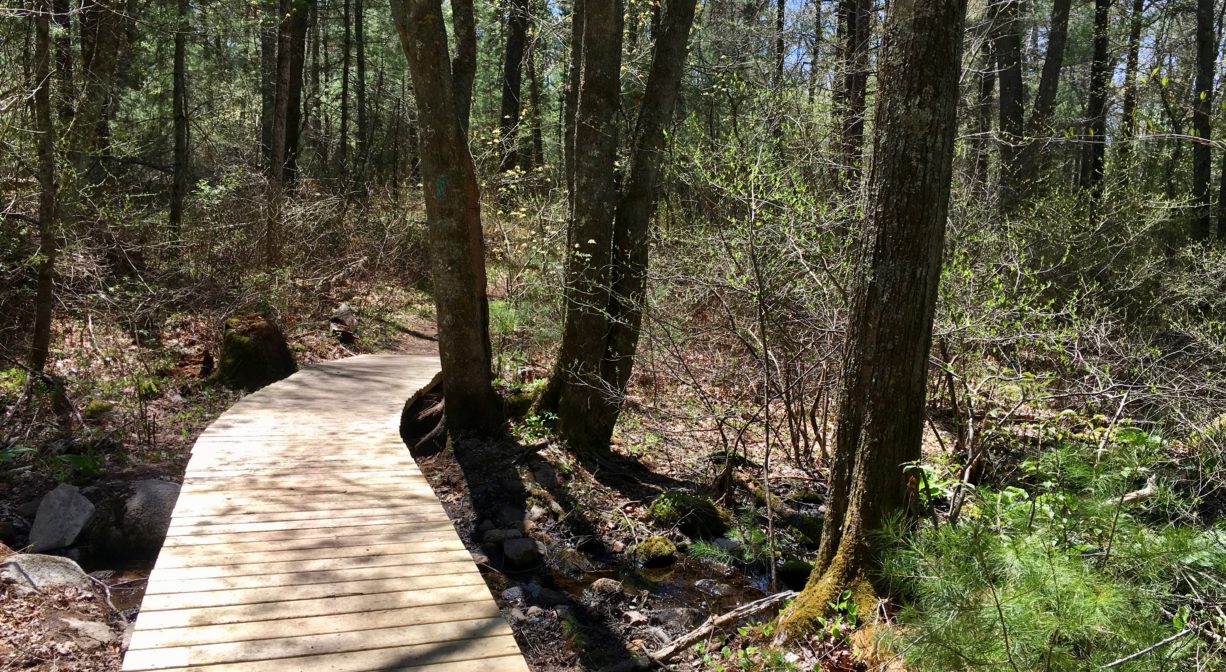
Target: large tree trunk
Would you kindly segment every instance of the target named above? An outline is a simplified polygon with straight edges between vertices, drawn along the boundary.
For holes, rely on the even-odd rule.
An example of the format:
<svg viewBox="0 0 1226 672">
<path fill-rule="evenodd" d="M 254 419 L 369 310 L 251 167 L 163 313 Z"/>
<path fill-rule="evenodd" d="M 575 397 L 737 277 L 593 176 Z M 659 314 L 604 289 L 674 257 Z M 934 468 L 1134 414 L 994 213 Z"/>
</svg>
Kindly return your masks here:
<svg viewBox="0 0 1226 672">
<path fill-rule="evenodd" d="M 186 42 L 189 29 L 189 7 L 188 0 L 178 0 L 178 25 L 175 34 L 173 76 L 174 169 L 170 204 L 169 223 L 173 234 L 178 235 L 182 222 L 184 202 L 189 186 L 189 129 L 188 120 L 186 58 Z"/>
<path fill-rule="evenodd" d="M 1025 178 L 1021 166 L 1020 145 L 1023 139 L 1024 129 L 1025 90 L 1022 71 L 1021 54 L 1020 13 L 1021 0 L 997 0 L 999 6 L 995 25 L 996 33 L 993 39 L 997 58 L 999 99 L 999 127 L 1001 139 L 1000 204 L 1002 213 L 1011 213 L 1019 203 L 1021 187 L 1019 182 Z"/>
<path fill-rule="evenodd" d="M 499 124 L 501 151 L 501 169 L 505 171 L 523 163 L 519 149 L 516 141 L 521 111 L 522 75 L 530 10 L 528 0 L 510 0 L 507 10 L 507 33 L 504 57 Z"/>
<path fill-rule="evenodd" d="M 296 182 L 298 173 L 298 160 L 301 148 L 301 141 L 303 126 L 303 103 L 302 96 L 305 70 L 306 40 L 311 6 L 315 0 L 292 0 L 290 22 L 290 63 L 289 84 L 285 128 L 285 140 L 284 181 L 288 188 L 292 189 Z"/>
<path fill-rule="evenodd" d="M 1212 212 L 1209 191 L 1212 169 L 1210 138 L 1214 75 L 1217 52 L 1217 38 L 1214 25 L 1214 0 L 1197 0 L 1196 11 L 1196 74 L 1194 79 L 1192 127 L 1195 138 L 1192 147 L 1192 195 L 1196 211 L 1192 226 L 1192 237 L 1197 240 L 1207 240 L 1212 232 Z"/>
<path fill-rule="evenodd" d="M 366 96 L 366 59 L 364 17 L 364 0 L 354 0 L 354 37 L 356 54 L 356 69 L 354 87 L 356 114 L 356 145 L 358 172 L 359 178 L 363 175 L 368 161 L 368 146 L 370 130 L 368 124 L 368 114 Z"/>
<path fill-rule="evenodd" d="M 775 34 L 773 87 L 776 93 L 782 93 L 782 89 L 786 52 L 785 28 L 786 24 L 786 0 L 777 0 L 775 11 Z"/>
<path fill-rule="evenodd" d="M 290 97 L 291 62 L 290 55 L 291 40 L 290 17 L 292 0 L 279 0 L 279 20 L 277 36 L 276 91 L 273 115 L 269 187 L 269 201 L 263 243 L 263 261 L 266 267 L 272 268 L 281 262 L 280 236 L 282 208 L 285 188 L 285 178 L 287 123 Z"/>
<path fill-rule="evenodd" d="M 658 28 L 652 63 L 636 124 L 628 174 L 621 194 L 617 193 L 612 163 L 616 153 L 616 118 L 620 48 L 610 23 L 609 10 L 618 11 L 615 2 L 585 0 L 583 69 L 576 128 L 577 153 L 574 210 L 569 237 L 572 243 L 567 262 L 566 312 L 562 342 L 550 383 L 540 404 L 557 409 L 559 434 L 578 452 L 607 451 L 633 366 L 644 306 L 651 223 L 653 217 L 667 125 L 671 121 L 680 86 L 696 4 L 694 0 L 671 0 L 666 6 Z"/>
<path fill-rule="evenodd" d="M 280 21 L 278 0 L 266 0 L 262 4 L 263 19 L 260 29 L 261 79 L 261 127 L 260 131 L 261 157 L 267 170 L 271 176 L 272 166 L 274 127 L 277 103 L 277 84 L 278 70 L 277 50 Z"/>
<path fill-rule="evenodd" d="M 1083 152 L 1080 179 L 1080 184 L 1089 194 L 1089 218 L 1092 223 L 1097 223 L 1099 212 L 1098 208 L 1103 192 L 1103 182 L 1105 163 L 1106 133 L 1106 107 L 1112 67 L 1109 52 L 1109 24 L 1111 0 L 1095 0 L 1093 48 L 1088 98 L 1086 109 L 1087 129 L 1083 139 Z"/>
<path fill-rule="evenodd" d="M 797 633 L 817 628 L 815 618 L 823 614 L 843 590 L 851 590 L 863 616 L 871 617 L 878 602 L 869 575 L 876 559 L 871 535 L 894 513 L 905 509 L 909 496 L 907 464 L 919 459 L 924 415 L 928 361 L 952 171 L 965 0 L 892 0 L 889 6 L 879 76 L 873 157 L 869 183 L 866 234 L 861 243 L 852 289 L 835 451 L 822 538 L 814 570 L 805 589 L 781 621 L 786 632 Z"/>
<path fill-rule="evenodd" d="M 871 0 L 839 0 L 839 27 L 841 34 L 841 82 L 836 86 L 834 103 L 840 126 L 839 137 L 842 165 L 841 181 L 844 188 L 850 190 L 858 189 L 862 176 L 861 165 L 863 150 L 869 64 Z"/>
<path fill-rule="evenodd" d="M 541 87 L 536 65 L 536 53 L 540 44 L 539 37 L 534 35 L 529 48 L 526 65 L 529 84 L 529 101 L 531 108 L 531 131 L 532 151 L 530 157 L 530 166 L 524 166 L 534 168 L 544 164 L 543 132 L 543 104 Z"/>
<path fill-rule="evenodd" d="M 342 176 L 346 175 L 346 170 L 349 153 L 350 97 L 350 76 L 352 41 L 350 9 L 352 0 L 342 0 L 343 7 L 342 60 L 341 94 L 340 99 L 340 123 L 338 145 L 336 155 L 338 171 Z"/>
<path fill-rule="evenodd" d="M 96 185 L 103 181 L 105 174 L 103 162 L 110 148 L 110 119 L 114 111 L 114 87 L 121 54 L 127 43 L 126 15 L 119 0 L 84 0 L 80 11 L 82 68 L 82 91 L 80 103 L 74 116 L 73 137 L 70 144 L 77 181 L 84 179 L 86 183 L 79 186 Z"/>
<path fill-rule="evenodd" d="M 562 117 L 563 135 L 564 171 L 570 210 L 573 210 L 575 183 L 575 166 L 576 162 L 575 131 L 577 111 L 582 72 L 583 30 L 585 0 L 573 0 L 571 22 L 571 32 L 569 62 L 564 96 Z"/>
<path fill-rule="evenodd" d="M 1135 136 L 1137 119 L 1136 114 L 1137 89 L 1141 36 L 1143 25 L 1145 0 L 1134 0 L 1131 13 L 1125 72 L 1124 73 L 1123 97 L 1121 113 L 1120 142 L 1125 165 L 1132 158 L 1132 141 Z"/>
<path fill-rule="evenodd" d="M 975 103 L 974 132 L 979 139 L 976 143 L 973 170 L 976 184 L 987 185 L 990 167 L 991 145 L 989 141 L 992 125 L 992 117 L 995 110 L 995 98 L 997 61 L 993 36 L 998 5 L 992 4 L 986 8 L 987 39 L 983 41 L 984 49 L 978 79 L 978 90 Z"/>
<path fill-rule="evenodd" d="M 430 247 L 448 432 L 452 435 L 467 433 L 492 435 L 501 428 L 501 408 L 491 383 L 491 354 L 489 338 L 484 249 L 480 217 L 480 201 L 474 165 L 460 120 L 448 52 L 445 22 L 439 0 L 391 0 L 392 14 L 409 66 L 417 102 L 420 128 L 420 156 L 428 225 L 431 231 Z"/>
<path fill-rule="evenodd" d="M 28 362 L 30 370 L 43 372 L 49 355 L 52 317 L 54 305 L 54 272 L 57 253 L 57 211 L 56 207 L 57 185 L 55 158 L 55 129 L 52 114 L 51 91 L 51 18 L 54 10 L 50 0 L 38 0 L 33 18 L 35 35 L 33 107 L 36 134 L 37 160 L 37 172 L 40 189 L 38 221 L 39 243 L 39 258 L 34 328 Z"/>
<path fill-rule="evenodd" d="M 1067 38 L 1071 0 L 1054 0 L 1051 13 L 1051 24 L 1047 36 L 1047 46 L 1039 83 L 1029 118 L 1026 122 L 1026 141 L 1021 151 L 1020 162 L 1022 179 L 1016 184 L 1019 202 L 1028 196 L 1041 172 L 1043 153 L 1047 143 L 1038 139 L 1049 134 L 1056 103 Z"/>
<path fill-rule="evenodd" d="M 65 128 L 69 126 L 75 113 L 76 93 L 74 77 L 74 56 L 72 44 L 72 3 L 68 0 L 54 0 L 54 14 L 53 18 L 55 25 L 56 76 L 59 81 L 59 93 L 58 91 L 60 125 Z"/>
<path fill-rule="evenodd" d="M 457 118 L 460 122 L 463 134 L 467 137 L 469 131 L 474 82 L 477 68 L 477 39 L 473 0 L 451 0 L 454 36 L 456 44 L 454 56 L 452 60 L 452 76 Z"/>
</svg>

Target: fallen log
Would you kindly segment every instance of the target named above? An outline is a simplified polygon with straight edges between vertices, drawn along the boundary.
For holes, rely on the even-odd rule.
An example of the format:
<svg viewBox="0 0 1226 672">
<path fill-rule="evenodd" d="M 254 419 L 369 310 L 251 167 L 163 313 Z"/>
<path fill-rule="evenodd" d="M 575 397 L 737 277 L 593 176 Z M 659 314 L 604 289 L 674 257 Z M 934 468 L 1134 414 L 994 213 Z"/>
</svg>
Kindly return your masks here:
<svg viewBox="0 0 1226 672">
<path fill-rule="evenodd" d="M 725 614 L 708 618 L 703 624 L 659 649 L 650 655 L 651 660 L 658 664 L 666 663 L 681 652 L 686 650 L 716 631 L 733 625 L 747 617 L 766 610 L 797 595 L 794 590 L 776 593 L 738 607 Z"/>
</svg>

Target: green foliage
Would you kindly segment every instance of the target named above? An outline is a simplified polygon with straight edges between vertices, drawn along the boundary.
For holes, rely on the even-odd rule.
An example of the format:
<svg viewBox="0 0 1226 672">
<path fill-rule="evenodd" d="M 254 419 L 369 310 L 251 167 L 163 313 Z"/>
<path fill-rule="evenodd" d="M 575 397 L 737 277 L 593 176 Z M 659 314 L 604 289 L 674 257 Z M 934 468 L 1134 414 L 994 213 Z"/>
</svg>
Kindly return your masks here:
<svg viewBox="0 0 1226 672">
<path fill-rule="evenodd" d="M 668 527 L 677 527 L 688 535 L 698 537 L 717 537 L 726 532 L 730 524 L 730 514 L 707 498 L 676 490 L 672 490 L 658 495 L 649 508 L 649 514 L 655 523 Z"/>
<path fill-rule="evenodd" d="M 1155 643 L 1181 629 L 1170 617 L 1186 606 L 1196 619 L 1210 617 L 1196 612 L 1197 595 L 1222 594 L 1226 586 L 1226 547 L 1221 544 L 1222 529 L 1200 529 L 1186 524 L 1192 512 L 1173 495 L 1145 501 L 1127 500 L 1126 495 L 1161 473 L 1161 439 L 1127 427 L 1102 453 L 1092 444 L 1067 443 L 1046 451 L 1026 464 L 1029 486 L 980 492 L 962 524 L 907 532 L 900 524 L 888 530 L 882 577 L 905 604 L 897 616 L 902 627 L 889 636 L 915 670 L 993 669 L 1081 670 L 1099 667 Z M 1130 663 L 1130 670 L 1178 669 L 1190 652 L 1186 642 L 1176 642 Z"/>
</svg>

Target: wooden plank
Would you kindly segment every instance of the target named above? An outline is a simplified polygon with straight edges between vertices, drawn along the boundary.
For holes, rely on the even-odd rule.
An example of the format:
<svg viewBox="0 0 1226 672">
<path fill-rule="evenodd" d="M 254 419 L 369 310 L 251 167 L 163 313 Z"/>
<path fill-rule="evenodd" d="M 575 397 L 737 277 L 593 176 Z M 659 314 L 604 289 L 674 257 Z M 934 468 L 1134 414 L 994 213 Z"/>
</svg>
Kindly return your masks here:
<svg viewBox="0 0 1226 672">
<path fill-rule="evenodd" d="M 211 535 L 239 533 L 250 533 L 318 528 L 323 527 L 364 527 L 376 525 L 423 521 L 450 520 L 444 515 L 436 508 L 423 508 L 418 509 L 386 510 L 368 509 L 374 513 L 367 515 L 341 515 L 283 520 L 246 521 L 240 522 L 216 522 L 215 524 L 177 525 L 168 528 L 167 538 L 172 538 L 181 536 L 206 534 Z M 335 514 L 344 514 L 349 512 L 333 512 Z"/>
<path fill-rule="evenodd" d="M 361 519 L 354 519 L 329 527 L 326 521 L 290 521 L 285 528 L 278 528 L 272 523 L 258 524 L 266 529 L 243 530 L 182 534 L 167 537 L 164 547 L 237 543 L 356 536 L 376 536 L 402 532 L 412 535 L 422 532 L 439 530 L 454 531 L 450 521 L 445 515 L 423 513 L 417 516 L 389 516 Z"/>
<path fill-rule="evenodd" d="M 362 614 L 374 611 L 429 606 L 446 608 L 450 604 L 472 600 L 477 595 L 490 595 L 485 586 L 459 586 L 417 591 L 403 591 L 375 594 L 365 594 L 254 604 L 221 606 L 187 609 L 141 611 L 137 628 L 158 629 L 264 621 L 315 616 L 333 616 L 345 614 Z"/>
<path fill-rule="evenodd" d="M 312 547 L 279 551 L 265 551 L 246 553 L 231 553 L 210 551 L 208 547 L 175 547 L 163 550 L 158 559 L 158 565 L 169 567 L 186 567 L 208 565 L 232 565 L 326 558 L 349 558 L 380 554 L 384 555 L 459 550 L 467 550 L 457 537 L 442 541 L 428 541 L 373 544 L 360 544 L 348 546 L 330 546 L 323 542 Z"/>
<path fill-rule="evenodd" d="M 381 505 L 408 506 L 442 506 L 432 493 L 402 493 L 392 496 L 383 495 L 364 497 L 347 494 L 319 494 L 309 498 L 296 495 L 277 496 L 236 493 L 200 493 L 192 495 L 190 500 L 181 496 L 174 513 L 174 519 L 178 518 L 180 513 L 192 518 L 239 513 L 267 513 L 330 510 L 349 504 L 354 508 L 372 508 Z"/>
<path fill-rule="evenodd" d="M 429 565 L 450 562 L 473 561 L 467 549 L 443 551 L 402 554 L 369 555 L 365 556 L 248 563 L 237 565 L 211 565 L 176 567 L 158 565 L 151 573 L 150 582 L 161 579 L 170 580 L 271 575 L 294 572 L 339 572 L 348 569 L 359 569 L 368 567 Z"/>
<path fill-rule="evenodd" d="M 341 569 L 276 573 L 262 573 L 251 575 L 191 578 L 150 577 L 146 587 L 145 595 L 184 592 L 193 592 L 279 586 L 306 585 L 351 580 L 388 579 L 421 576 L 453 575 L 470 573 L 478 573 L 469 558 L 450 562 L 362 567 L 346 566 Z"/>
<path fill-rule="evenodd" d="M 160 668 L 165 672 L 364 672 L 375 670 L 386 671 L 402 670 L 416 672 L 528 672 L 528 668 L 518 651 L 479 658 L 467 658 L 455 654 L 451 647 L 439 647 L 438 653 L 432 653 L 430 646 L 381 649 L 357 653 L 332 654 L 324 656 L 295 658 L 194 667 Z M 514 646 L 514 639 L 508 638 L 494 638 L 502 649 L 508 650 Z M 509 647 L 503 641 L 509 639 Z"/>
<path fill-rule="evenodd" d="M 226 526 L 253 523 L 271 523 L 319 520 L 337 521 L 387 515 L 409 515 L 423 511 L 432 511 L 442 508 L 435 502 L 424 502 L 420 505 L 373 507 L 355 509 L 347 508 L 244 514 L 227 514 L 200 516 L 183 515 L 174 517 L 168 533 L 171 537 L 176 533 L 194 530 L 207 532 Z"/>
<path fill-rule="evenodd" d="M 142 603 L 142 610 L 174 610 L 233 605 L 244 605 L 276 602 L 280 603 L 318 598 L 351 595 L 364 595 L 403 591 L 428 591 L 459 586 L 485 586 L 483 578 L 477 572 L 436 576 L 423 576 L 345 581 L 329 583 L 193 592 L 165 593 L 147 596 Z"/>
<path fill-rule="evenodd" d="M 155 650 L 137 650 L 128 664 L 129 670 L 153 670 L 161 668 L 212 665 L 248 661 L 256 661 L 363 651 L 371 649 L 439 643 L 449 643 L 457 649 L 479 651 L 486 650 L 480 639 L 499 636 L 510 638 L 509 628 L 501 618 L 486 619 L 343 631 L 313 635 L 184 646 L 170 646 Z M 365 619 L 354 618 L 349 625 L 362 627 Z"/>
<path fill-rule="evenodd" d="M 436 542 L 449 540 L 455 536 L 454 530 L 449 522 L 429 524 L 435 527 L 389 526 L 384 533 L 357 532 L 352 534 L 329 534 L 325 531 L 309 531 L 295 530 L 289 531 L 302 536 L 292 536 L 282 539 L 255 539 L 251 541 L 231 541 L 217 542 L 207 539 L 200 543 L 186 543 L 162 547 L 167 553 L 190 549 L 192 553 L 233 555 L 270 551 L 307 549 L 323 551 L 334 548 L 356 545 L 377 545 L 412 542 Z M 254 533 L 250 536 L 268 535 L 274 533 Z"/>
</svg>

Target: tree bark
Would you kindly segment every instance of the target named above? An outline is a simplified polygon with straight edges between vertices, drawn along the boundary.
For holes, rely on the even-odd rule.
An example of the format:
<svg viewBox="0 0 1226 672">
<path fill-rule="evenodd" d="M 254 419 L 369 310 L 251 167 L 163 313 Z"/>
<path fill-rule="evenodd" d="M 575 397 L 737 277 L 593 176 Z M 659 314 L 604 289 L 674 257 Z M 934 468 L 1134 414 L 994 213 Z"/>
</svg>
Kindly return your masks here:
<svg viewBox="0 0 1226 672">
<path fill-rule="evenodd" d="M 53 18 L 56 28 L 55 40 L 56 62 L 56 76 L 59 81 L 59 114 L 61 127 L 68 128 L 75 113 L 76 91 L 74 77 L 74 58 L 72 36 L 72 5 L 69 0 L 54 0 L 54 14 Z"/>
<path fill-rule="evenodd" d="M 1029 118 L 1026 122 L 1026 136 L 1019 161 L 1022 178 L 1016 184 L 1019 202 L 1029 195 L 1041 172 L 1044 144 L 1040 138 L 1049 134 L 1057 97 L 1067 40 L 1071 0 L 1053 0 L 1051 22 L 1047 37 L 1047 45 L 1039 83 Z"/>
<path fill-rule="evenodd" d="M 1212 169 L 1211 147 L 1208 143 L 1211 138 L 1211 121 L 1215 64 L 1217 53 L 1217 37 L 1214 24 L 1214 0 L 1197 0 L 1195 41 L 1196 47 L 1196 71 L 1193 90 L 1192 121 L 1193 134 L 1196 138 L 1192 146 L 1192 195 L 1195 211 L 1192 227 L 1192 237 L 1197 240 L 1207 240 L 1212 234 L 1212 211 L 1209 191 Z"/>
<path fill-rule="evenodd" d="M 540 402 L 543 407 L 557 409 L 559 434 L 576 452 L 599 453 L 606 451 L 619 414 L 633 365 L 644 306 L 651 223 L 654 212 L 667 124 L 671 121 L 679 91 L 695 8 L 695 0 L 672 0 L 666 6 L 658 28 L 651 69 L 636 122 L 629 169 L 623 190 L 617 191 L 613 162 L 617 152 L 617 113 L 621 47 L 618 2 L 585 0 L 582 70 L 575 135 L 576 163 L 573 216 L 568 237 L 571 242 L 567 261 L 566 310 L 562 341 L 549 384 Z"/>
<path fill-rule="evenodd" d="M 872 166 L 869 180 L 866 233 L 858 253 L 851 298 L 837 434 L 823 533 L 813 572 L 802 594 L 780 619 L 785 633 L 801 633 L 817 628 L 816 620 L 844 590 L 851 590 L 862 615 L 869 618 L 878 603 L 868 575 L 876 560 L 871 535 L 894 513 L 905 510 L 910 494 L 906 464 L 919 459 L 925 402 L 928 361 L 952 171 L 965 0 L 892 0 L 889 6 L 880 66 Z"/>
<path fill-rule="evenodd" d="M 428 225 L 431 232 L 430 246 L 448 431 L 453 436 L 466 433 L 491 436 L 501 429 L 501 408 L 491 383 L 491 353 L 489 337 L 484 248 L 480 217 L 480 201 L 474 165 L 462 127 L 448 53 L 445 23 L 439 0 L 391 0 L 392 14 L 408 64 L 417 101 L 420 129 L 420 156 Z"/>
<path fill-rule="evenodd" d="M 336 155 L 337 166 L 341 175 L 346 175 L 349 152 L 350 98 L 350 74 L 352 45 L 351 20 L 350 14 L 351 0 L 342 0 L 343 9 L 342 55 L 342 75 L 341 80 L 339 140 Z"/>
<path fill-rule="evenodd" d="M 289 84 L 285 128 L 285 163 L 284 181 L 287 189 L 293 189 L 298 176 L 298 160 L 301 148 L 304 106 L 302 97 L 305 71 L 306 43 L 310 11 L 314 0 L 291 0 L 290 31 L 290 61 Z"/>
<path fill-rule="evenodd" d="M 364 169 L 368 161 L 368 146 L 370 130 L 368 124 L 368 114 L 366 96 L 366 60 L 364 14 L 364 0 L 354 0 L 354 32 L 356 69 L 354 85 L 354 89 L 356 112 L 356 148 L 359 179 L 364 173 Z"/>
<path fill-rule="evenodd" d="M 269 202 L 263 244 L 263 262 L 269 269 L 280 263 L 280 224 L 285 186 L 286 149 L 287 125 L 290 96 L 291 62 L 290 56 L 291 40 L 290 18 L 293 0 L 279 0 L 275 100 L 272 128 L 272 140 L 269 183 Z"/>
<path fill-rule="evenodd" d="M 476 29 L 473 0 L 451 0 L 454 36 L 456 42 L 455 53 L 452 62 L 452 75 L 457 116 L 460 121 L 463 134 L 467 137 L 469 132 L 473 91 L 478 59 Z"/>
<path fill-rule="evenodd" d="M 777 0 L 775 10 L 775 25 L 774 66 L 773 87 L 777 93 L 781 93 L 782 89 L 786 52 L 785 30 L 786 26 L 786 0 Z"/>
<path fill-rule="evenodd" d="M 1137 83 L 1139 64 L 1141 35 L 1143 26 L 1145 0 L 1134 0 L 1131 13 L 1125 72 L 1124 77 L 1121 123 L 1121 146 L 1125 165 L 1132 158 L 1132 141 L 1136 133 L 1136 117 Z"/>
<path fill-rule="evenodd" d="M 977 184 L 987 185 L 991 157 L 989 138 L 992 128 L 992 117 L 995 110 L 995 98 L 997 61 L 994 37 L 999 3 L 988 4 L 986 11 L 986 26 L 987 36 L 984 42 L 984 49 L 981 69 L 978 75 L 978 92 L 975 104 L 975 132 L 981 139 L 976 144 L 973 172 Z"/>
<path fill-rule="evenodd" d="M 527 168 L 540 166 L 544 164 L 543 132 L 543 104 L 541 87 L 536 65 L 536 53 L 539 47 L 539 37 L 534 36 L 529 47 L 526 66 L 529 83 L 529 101 L 531 108 L 531 132 L 532 150 Z"/>
<path fill-rule="evenodd" d="M 76 182 L 87 181 L 81 186 L 96 185 L 103 181 L 105 173 L 103 161 L 110 147 L 110 118 L 114 111 L 113 90 L 121 52 L 127 45 L 126 17 L 119 0 L 84 0 L 80 10 L 82 83 L 81 100 L 74 116 L 73 135 L 70 145 Z"/>
<path fill-rule="evenodd" d="M 28 362 L 29 369 L 38 372 L 43 372 L 49 356 L 52 318 L 54 306 L 54 275 L 57 252 L 57 180 L 55 160 L 55 128 L 52 115 L 51 90 L 51 20 L 54 10 L 50 0 L 38 0 L 32 15 L 35 33 L 33 108 L 35 124 L 37 155 L 37 172 L 40 189 L 38 229 L 39 237 L 39 258 L 35 307 L 35 320 Z"/>
<path fill-rule="evenodd" d="M 1002 213 L 1012 213 L 1018 204 L 1020 197 L 1020 182 L 1023 178 L 1020 156 L 1020 149 L 1024 131 L 1025 92 L 1021 60 L 1020 14 L 1021 0 L 997 0 L 998 5 L 994 46 L 997 58 L 999 101 L 999 128 L 1001 137 L 1000 204 Z"/>
<path fill-rule="evenodd" d="M 501 170 L 506 171 L 523 163 L 516 140 L 521 111 L 522 76 L 530 8 L 528 0 L 509 0 L 507 11 L 507 32 L 504 56 L 499 125 L 501 152 Z"/>
<path fill-rule="evenodd" d="M 843 71 L 840 83 L 835 92 L 835 109 L 839 119 L 840 129 L 839 135 L 842 162 L 841 181 L 843 188 L 850 191 L 858 188 L 862 178 L 861 164 L 863 153 L 869 61 L 871 6 L 871 0 L 839 0 L 839 26 L 841 34 L 841 64 Z"/>
<path fill-rule="evenodd" d="M 189 0 L 178 0 L 178 24 L 174 41 L 173 90 L 174 157 L 174 168 L 169 217 L 169 224 L 173 234 L 178 235 L 182 224 L 184 202 L 189 186 L 190 176 L 189 155 L 189 133 L 187 96 L 186 43 L 189 28 Z"/>
<path fill-rule="evenodd" d="M 563 104 L 563 138 L 564 170 L 570 209 L 573 210 L 575 186 L 575 167 L 576 161 L 575 132 L 578 101 L 583 68 L 582 63 L 585 0 L 573 0 L 571 21 L 570 58 Z"/>
<path fill-rule="evenodd" d="M 1089 193 L 1089 218 L 1092 223 L 1097 223 L 1099 212 L 1098 208 L 1103 192 L 1103 182 L 1105 162 L 1106 132 L 1106 106 L 1112 66 L 1109 53 L 1109 24 L 1111 0 L 1095 0 L 1093 47 L 1088 98 L 1086 109 L 1087 120 L 1080 180 L 1081 187 Z"/>
<path fill-rule="evenodd" d="M 277 50 L 280 21 L 278 0 L 266 0 L 262 5 L 264 14 L 260 30 L 261 76 L 261 157 L 270 176 L 272 169 L 274 127 L 277 102 L 277 89 L 278 69 Z"/>
</svg>

